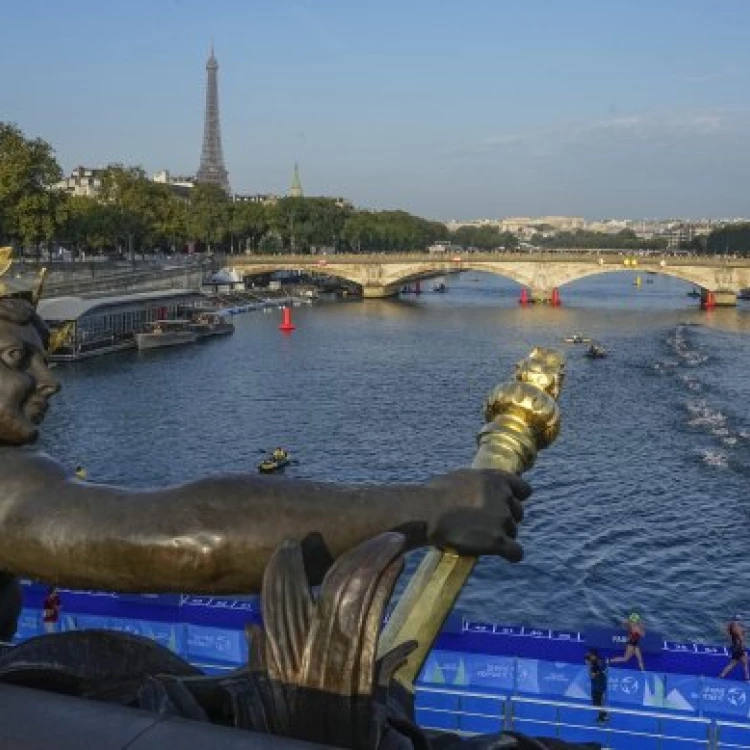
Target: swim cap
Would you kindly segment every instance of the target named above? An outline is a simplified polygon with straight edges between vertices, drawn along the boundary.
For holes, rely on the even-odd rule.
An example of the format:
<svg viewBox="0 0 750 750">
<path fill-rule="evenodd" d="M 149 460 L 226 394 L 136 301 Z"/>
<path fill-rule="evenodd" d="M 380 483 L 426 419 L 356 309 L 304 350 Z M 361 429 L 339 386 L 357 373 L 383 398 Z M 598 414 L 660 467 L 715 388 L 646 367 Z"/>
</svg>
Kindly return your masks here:
<svg viewBox="0 0 750 750">
<path fill-rule="evenodd" d="M 737 622 L 741 620 L 741 616 L 739 614 L 735 614 L 732 619 L 733 621 Z"/>
<path fill-rule="evenodd" d="M 629 621 L 634 623 L 640 621 L 640 616 L 636 613 L 632 613 L 629 617 Z"/>
</svg>

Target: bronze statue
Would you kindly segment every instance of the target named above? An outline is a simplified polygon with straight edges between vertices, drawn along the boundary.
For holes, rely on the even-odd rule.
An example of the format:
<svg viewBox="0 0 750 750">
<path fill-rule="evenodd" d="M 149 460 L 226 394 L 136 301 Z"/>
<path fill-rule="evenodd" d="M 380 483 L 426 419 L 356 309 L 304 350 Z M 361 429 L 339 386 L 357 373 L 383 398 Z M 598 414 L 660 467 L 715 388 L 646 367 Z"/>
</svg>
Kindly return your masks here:
<svg viewBox="0 0 750 750">
<path fill-rule="evenodd" d="M 72 471 L 32 448 L 51 398 L 60 388 L 45 359 L 48 331 L 28 300 L 7 297 L 0 301 L 0 568 L 41 581 L 73 587 L 130 592 L 242 593 L 259 591 L 265 567 L 274 551 L 287 539 L 303 541 L 308 566 L 318 579 L 329 561 L 367 539 L 387 530 L 402 530 L 410 547 L 432 544 L 442 548 L 456 547 L 470 554 L 497 554 L 513 560 L 520 560 L 521 548 L 514 540 L 521 515 L 521 502 L 530 495 L 530 487 L 516 476 L 499 470 L 459 470 L 420 485 L 357 486 L 246 475 L 210 478 L 163 489 L 135 491 L 75 480 Z"/>
</svg>

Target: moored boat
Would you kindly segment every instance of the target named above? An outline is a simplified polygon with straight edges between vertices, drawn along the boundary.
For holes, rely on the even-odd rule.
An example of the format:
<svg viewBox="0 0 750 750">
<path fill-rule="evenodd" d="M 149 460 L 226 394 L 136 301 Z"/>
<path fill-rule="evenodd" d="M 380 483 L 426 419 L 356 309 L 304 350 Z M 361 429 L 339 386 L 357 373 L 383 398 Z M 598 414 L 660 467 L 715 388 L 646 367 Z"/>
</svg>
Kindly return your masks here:
<svg viewBox="0 0 750 750">
<path fill-rule="evenodd" d="M 226 319 L 220 314 L 216 312 L 201 312 L 194 317 L 187 325 L 188 329 L 196 334 L 199 340 L 209 337 L 232 334 L 235 329 L 234 324 Z"/>
<path fill-rule="evenodd" d="M 152 349 L 194 343 L 198 337 L 197 333 L 189 329 L 189 320 L 163 320 L 151 323 L 145 331 L 135 334 L 136 344 L 139 350 Z"/>
</svg>

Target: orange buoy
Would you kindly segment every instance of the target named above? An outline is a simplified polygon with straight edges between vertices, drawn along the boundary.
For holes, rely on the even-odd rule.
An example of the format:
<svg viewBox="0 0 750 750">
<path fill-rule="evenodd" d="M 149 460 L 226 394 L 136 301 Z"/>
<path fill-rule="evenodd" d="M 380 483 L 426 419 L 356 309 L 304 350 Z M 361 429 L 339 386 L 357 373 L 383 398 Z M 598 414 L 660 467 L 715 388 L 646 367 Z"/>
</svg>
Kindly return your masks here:
<svg viewBox="0 0 750 750">
<path fill-rule="evenodd" d="M 290 332 L 296 329 L 291 319 L 291 308 L 286 306 L 282 308 L 283 315 L 282 322 L 279 326 L 279 330 L 283 332 Z"/>
<path fill-rule="evenodd" d="M 706 293 L 701 305 L 703 309 L 708 310 L 712 310 L 716 307 L 716 302 L 714 292 L 709 290 Z"/>
</svg>

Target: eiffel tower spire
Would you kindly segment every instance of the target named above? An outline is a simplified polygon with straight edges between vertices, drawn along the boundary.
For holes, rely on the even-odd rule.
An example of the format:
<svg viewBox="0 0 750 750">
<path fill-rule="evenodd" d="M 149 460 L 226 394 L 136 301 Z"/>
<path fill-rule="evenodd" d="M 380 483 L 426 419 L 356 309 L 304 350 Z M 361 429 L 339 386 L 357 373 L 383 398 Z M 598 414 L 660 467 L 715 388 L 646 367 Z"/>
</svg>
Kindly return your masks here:
<svg viewBox="0 0 750 750">
<path fill-rule="evenodd" d="M 203 142 L 199 169 L 196 176 L 196 181 L 218 185 L 224 189 L 227 194 L 231 193 L 227 172 L 224 163 L 221 139 L 218 93 L 218 63 L 214 55 L 213 39 L 210 54 L 206 64 L 207 77 L 206 88 L 206 100 Z"/>
</svg>

